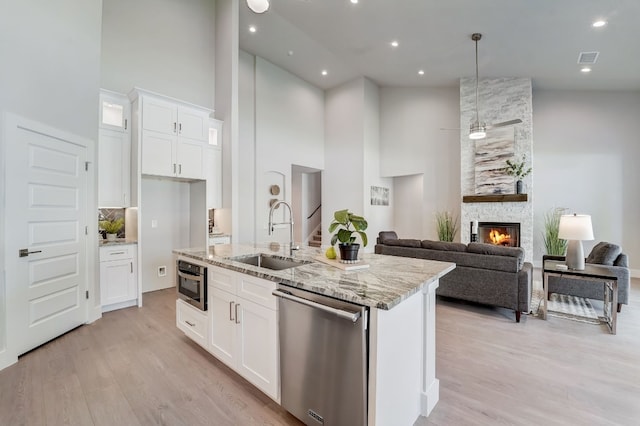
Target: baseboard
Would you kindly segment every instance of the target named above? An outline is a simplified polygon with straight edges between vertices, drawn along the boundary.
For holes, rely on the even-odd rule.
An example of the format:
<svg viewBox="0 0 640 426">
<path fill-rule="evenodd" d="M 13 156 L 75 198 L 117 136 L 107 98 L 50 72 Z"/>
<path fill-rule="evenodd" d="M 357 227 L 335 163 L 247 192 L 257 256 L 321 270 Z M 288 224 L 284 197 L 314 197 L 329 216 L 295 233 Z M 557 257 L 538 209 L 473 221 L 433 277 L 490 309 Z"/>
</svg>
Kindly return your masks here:
<svg viewBox="0 0 640 426">
<path fill-rule="evenodd" d="M 630 269 L 630 276 L 633 278 L 640 278 L 640 270 L 636 269 Z"/>
<path fill-rule="evenodd" d="M 431 412 L 439 400 L 439 379 L 436 378 L 430 385 L 426 392 L 423 392 L 421 396 L 421 415 L 427 417 Z"/>
<path fill-rule="evenodd" d="M 18 361 L 18 357 L 14 354 L 10 353 L 10 351 L 6 349 L 0 351 L 0 371 L 7 367 L 8 367 L 14 364 Z"/>
</svg>

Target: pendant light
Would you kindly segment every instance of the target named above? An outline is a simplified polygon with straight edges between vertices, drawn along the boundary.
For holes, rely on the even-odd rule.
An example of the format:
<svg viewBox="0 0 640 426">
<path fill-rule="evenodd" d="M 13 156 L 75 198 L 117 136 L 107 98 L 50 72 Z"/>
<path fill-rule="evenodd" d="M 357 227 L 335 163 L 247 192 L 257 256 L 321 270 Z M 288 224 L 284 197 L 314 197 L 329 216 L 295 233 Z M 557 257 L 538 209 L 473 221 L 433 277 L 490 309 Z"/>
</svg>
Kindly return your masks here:
<svg viewBox="0 0 640 426">
<path fill-rule="evenodd" d="M 479 33 L 472 34 L 472 39 L 475 43 L 475 70 L 476 74 L 475 89 L 475 106 L 476 114 L 475 121 L 471 124 L 470 129 L 469 138 L 473 140 L 484 139 L 486 136 L 486 127 L 484 123 L 480 123 L 479 115 L 478 100 L 478 87 L 479 83 L 478 72 L 478 42 L 483 36 Z"/>
</svg>

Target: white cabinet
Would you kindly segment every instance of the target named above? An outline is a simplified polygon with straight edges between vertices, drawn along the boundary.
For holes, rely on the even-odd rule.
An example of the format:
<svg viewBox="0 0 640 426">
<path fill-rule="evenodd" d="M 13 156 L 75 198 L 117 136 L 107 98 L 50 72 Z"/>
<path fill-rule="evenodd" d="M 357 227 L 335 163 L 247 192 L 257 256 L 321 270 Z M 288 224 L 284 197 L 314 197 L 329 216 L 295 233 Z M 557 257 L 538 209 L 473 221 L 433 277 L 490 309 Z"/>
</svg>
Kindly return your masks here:
<svg viewBox="0 0 640 426">
<path fill-rule="evenodd" d="M 186 334 L 190 338 L 203 347 L 207 347 L 208 321 L 207 314 L 184 301 L 177 298 L 176 303 L 176 326 Z"/>
<path fill-rule="evenodd" d="M 102 311 L 107 312 L 113 310 L 136 305 L 138 293 L 137 280 L 136 249 L 136 245 L 114 245 L 100 247 L 100 282 Z"/>
<path fill-rule="evenodd" d="M 130 103 L 126 96 L 112 92 L 101 90 L 100 95 L 100 123 L 98 143 L 98 206 L 103 207 L 131 207 L 131 187 L 130 183 L 131 167 L 131 135 L 129 126 L 130 120 Z"/>
<path fill-rule="evenodd" d="M 209 348 L 210 352 L 276 401 L 279 401 L 279 373 L 277 311 L 277 300 L 271 293 L 276 287 L 275 283 L 244 274 L 209 266 L 209 304 L 211 315 Z"/>
<path fill-rule="evenodd" d="M 209 115 L 211 111 L 207 109 L 185 104 L 171 99 L 145 93 L 138 93 L 138 103 L 141 119 L 140 127 L 141 161 L 141 174 L 175 177 L 187 179 L 205 179 L 205 149 L 208 145 L 209 131 Z"/>
<path fill-rule="evenodd" d="M 222 151 L 221 146 L 222 128 L 223 122 L 215 119 L 209 119 L 209 140 L 205 153 L 205 173 L 207 189 L 206 190 L 206 196 L 207 208 L 209 209 L 222 207 Z"/>
</svg>

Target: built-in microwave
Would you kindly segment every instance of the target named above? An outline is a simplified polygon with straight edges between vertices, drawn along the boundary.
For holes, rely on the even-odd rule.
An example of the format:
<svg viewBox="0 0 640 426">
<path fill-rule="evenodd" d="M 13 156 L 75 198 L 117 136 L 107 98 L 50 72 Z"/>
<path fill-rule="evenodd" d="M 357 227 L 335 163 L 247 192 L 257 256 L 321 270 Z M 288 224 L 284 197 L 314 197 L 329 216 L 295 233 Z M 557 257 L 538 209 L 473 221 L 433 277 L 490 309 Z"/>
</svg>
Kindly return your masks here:
<svg viewBox="0 0 640 426">
<path fill-rule="evenodd" d="M 176 269 L 177 273 L 177 289 L 178 297 L 203 311 L 207 311 L 207 267 L 195 264 L 182 260 L 178 260 Z"/>
</svg>

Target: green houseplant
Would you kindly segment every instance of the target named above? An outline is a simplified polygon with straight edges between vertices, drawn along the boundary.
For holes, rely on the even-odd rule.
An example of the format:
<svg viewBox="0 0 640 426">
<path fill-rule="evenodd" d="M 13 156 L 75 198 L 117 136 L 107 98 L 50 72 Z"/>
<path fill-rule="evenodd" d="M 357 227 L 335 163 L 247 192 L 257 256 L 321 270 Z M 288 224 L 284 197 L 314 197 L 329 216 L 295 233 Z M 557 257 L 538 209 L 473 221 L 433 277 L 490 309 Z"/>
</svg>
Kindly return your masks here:
<svg viewBox="0 0 640 426">
<path fill-rule="evenodd" d="M 103 220 L 99 221 L 99 227 L 105 231 L 107 235 L 107 240 L 113 240 L 116 238 L 117 234 L 124 225 L 124 219 L 122 218 L 111 220 Z"/>
<path fill-rule="evenodd" d="M 532 167 L 526 168 L 526 155 L 522 155 L 522 161 L 519 162 L 508 159 L 506 161 L 507 166 L 502 170 L 507 174 L 515 177 L 516 181 L 516 194 L 522 194 L 522 185 L 523 187 L 522 179 L 532 172 Z"/>
<path fill-rule="evenodd" d="M 450 212 L 445 211 L 443 212 L 436 212 L 436 218 L 437 232 L 439 240 L 440 241 L 452 242 L 453 241 L 458 230 L 458 218 L 453 216 Z"/>
<path fill-rule="evenodd" d="M 337 230 L 332 236 L 331 241 L 332 246 L 339 242 L 340 256 L 342 260 L 349 261 L 356 261 L 358 258 L 358 252 L 360 245 L 356 243 L 356 234 L 360 236 L 363 246 L 367 245 L 368 241 L 366 233 L 364 232 L 367 228 L 368 224 L 364 217 L 349 212 L 347 208 L 343 210 L 339 210 L 334 213 L 334 220 L 329 227 L 329 232 L 332 233 Z"/>
<path fill-rule="evenodd" d="M 552 208 L 544 215 L 544 226 L 543 239 L 546 252 L 549 255 L 563 256 L 566 252 L 567 246 L 567 240 L 560 239 L 558 236 L 560 219 L 567 209 L 563 208 Z"/>
</svg>

